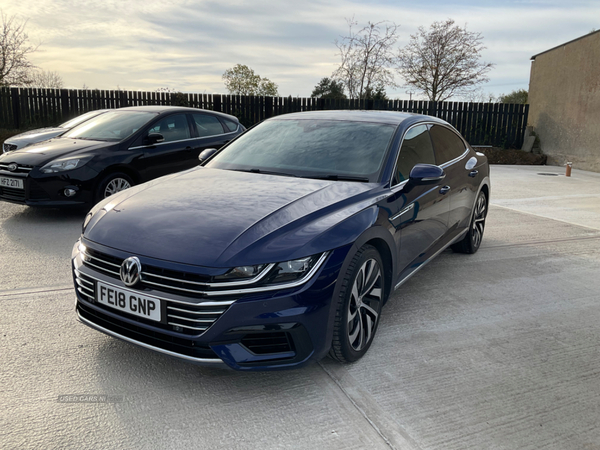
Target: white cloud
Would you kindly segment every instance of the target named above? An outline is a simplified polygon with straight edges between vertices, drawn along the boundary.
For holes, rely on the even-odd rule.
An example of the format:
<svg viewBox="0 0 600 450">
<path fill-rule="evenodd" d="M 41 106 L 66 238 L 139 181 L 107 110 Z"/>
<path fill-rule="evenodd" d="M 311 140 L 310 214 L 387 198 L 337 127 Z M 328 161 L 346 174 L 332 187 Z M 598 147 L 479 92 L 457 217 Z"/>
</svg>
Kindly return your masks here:
<svg viewBox="0 0 600 450">
<path fill-rule="evenodd" d="M 430 22 L 452 18 L 459 24 L 468 23 L 468 30 L 481 32 L 485 39 L 484 59 L 496 64 L 483 90 L 497 94 L 528 86 L 530 56 L 589 32 L 600 15 L 600 6 L 590 1 L 561 2 L 553 1 L 535 2 L 456 1 L 451 4 L 432 0 L 418 3 L 400 0 L 360 2 L 344 0 L 298 2 L 265 0 L 243 1 L 130 0 L 125 2 L 113 0 L 20 0 L 2 8 L 7 13 L 29 18 L 28 30 L 33 42 L 42 41 L 40 48 L 32 57 L 32 62 L 45 69 L 59 72 L 69 87 L 86 86 L 103 89 L 153 89 L 166 86 L 188 92 L 224 92 L 221 74 L 236 63 L 247 64 L 260 74 L 278 83 L 281 95 L 308 96 L 320 78 L 330 75 L 337 63 L 334 40 L 347 31 L 346 18 L 355 17 L 359 22 L 389 20 L 401 25 L 399 45 L 404 45 L 419 26 L 429 27 Z M 405 88 L 388 93 L 405 98 Z"/>
</svg>

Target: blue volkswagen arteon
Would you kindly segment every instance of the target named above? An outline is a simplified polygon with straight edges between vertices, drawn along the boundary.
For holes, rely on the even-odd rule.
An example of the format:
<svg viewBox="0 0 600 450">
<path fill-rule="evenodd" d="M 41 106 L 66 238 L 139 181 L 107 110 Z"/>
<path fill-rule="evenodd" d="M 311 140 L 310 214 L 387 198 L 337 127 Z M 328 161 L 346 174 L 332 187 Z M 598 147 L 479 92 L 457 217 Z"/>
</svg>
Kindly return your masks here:
<svg viewBox="0 0 600 450">
<path fill-rule="evenodd" d="M 489 168 L 485 156 L 474 151 L 453 127 L 438 118 L 404 113 L 371 111 L 327 111 L 290 114 L 266 120 L 217 151 L 205 150 L 199 167 L 125 190 L 98 203 L 85 218 L 82 236 L 73 248 L 72 263 L 77 296 L 77 316 L 84 324 L 127 342 L 199 364 L 220 364 L 244 371 L 297 367 L 328 355 L 341 362 L 357 361 L 371 346 L 385 302 L 396 288 L 448 246 L 463 253 L 476 253 L 482 240 L 490 194 Z"/>
</svg>

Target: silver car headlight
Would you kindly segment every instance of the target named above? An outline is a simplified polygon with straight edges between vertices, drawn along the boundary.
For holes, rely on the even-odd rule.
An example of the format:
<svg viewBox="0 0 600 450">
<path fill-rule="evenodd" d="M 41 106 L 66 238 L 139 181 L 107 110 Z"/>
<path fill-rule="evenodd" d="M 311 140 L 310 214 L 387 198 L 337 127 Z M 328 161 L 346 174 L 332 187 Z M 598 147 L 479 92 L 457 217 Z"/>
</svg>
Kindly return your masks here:
<svg viewBox="0 0 600 450">
<path fill-rule="evenodd" d="M 306 275 L 314 266 L 322 255 L 321 253 L 316 255 L 268 265 L 266 264 L 236 267 L 230 270 L 225 274 L 213 277 L 215 281 L 242 281 L 245 279 L 250 279 L 258 276 L 268 266 L 272 266 L 267 275 L 259 277 L 266 284 L 279 284 L 296 281 Z"/>
</svg>

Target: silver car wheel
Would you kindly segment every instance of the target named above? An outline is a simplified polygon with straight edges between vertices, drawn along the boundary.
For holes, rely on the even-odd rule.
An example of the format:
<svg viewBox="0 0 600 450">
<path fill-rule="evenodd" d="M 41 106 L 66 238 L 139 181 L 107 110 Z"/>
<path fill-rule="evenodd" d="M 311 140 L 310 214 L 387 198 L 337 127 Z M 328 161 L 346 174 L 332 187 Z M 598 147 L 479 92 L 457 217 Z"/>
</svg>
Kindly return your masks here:
<svg viewBox="0 0 600 450">
<path fill-rule="evenodd" d="M 472 231 L 473 247 L 478 248 L 481 243 L 485 226 L 486 214 L 486 198 L 484 194 L 480 194 L 476 205 L 472 222 Z"/>
<path fill-rule="evenodd" d="M 355 351 L 359 351 L 369 344 L 374 334 L 375 325 L 378 318 L 383 291 L 381 269 L 378 262 L 374 259 L 368 259 L 360 268 L 355 278 L 348 304 L 348 327 L 347 325 L 349 343 Z"/>
<path fill-rule="evenodd" d="M 109 181 L 106 186 L 104 192 L 104 198 L 108 197 L 131 187 L 131 185 L 127 179 L 117 177 Z"/>
</svg>

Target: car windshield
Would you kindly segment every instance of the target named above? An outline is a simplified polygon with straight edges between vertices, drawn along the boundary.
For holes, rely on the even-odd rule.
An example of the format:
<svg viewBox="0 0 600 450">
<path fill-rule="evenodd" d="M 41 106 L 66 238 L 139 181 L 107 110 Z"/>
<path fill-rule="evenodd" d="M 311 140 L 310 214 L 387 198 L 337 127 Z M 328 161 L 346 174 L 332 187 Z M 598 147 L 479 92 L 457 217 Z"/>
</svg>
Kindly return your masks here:
<svg viewBox="0 0 600 450">
<path fill-rule="evenodd" d="M 72 128 L 93 117 L 103 113 L 105 111 L 91 111 L 86 113 L 85 113 L 74 118 L 60 125 L 59 124 L 59 128 L 71 129 Z"/>
<path fill-rule="evenodd" d="M 313 178 L 327 178 L 343 180 L 376 181 L 390 142 L 395 130 L 395 126 L 387 124 L 363 122 L 304 119 L 277 119 L 264 122 L 248 132 L 232 143 L 210 161 L 206 167 L 255 172 L 272 173 Z"/>
<path fill-rule="evenodd" d="M 60 137 L 70 138 L 109 141 L 120 141 L 128 137 L 157 115 L 153 113 L 136 111 L 113 111 L 100 115 L 85 122 L 65 133 Z"/>
</svg>

